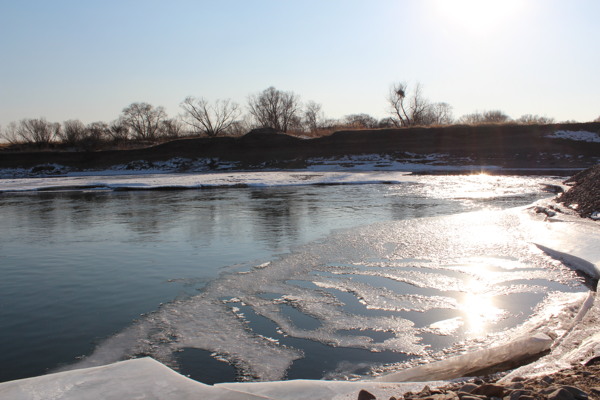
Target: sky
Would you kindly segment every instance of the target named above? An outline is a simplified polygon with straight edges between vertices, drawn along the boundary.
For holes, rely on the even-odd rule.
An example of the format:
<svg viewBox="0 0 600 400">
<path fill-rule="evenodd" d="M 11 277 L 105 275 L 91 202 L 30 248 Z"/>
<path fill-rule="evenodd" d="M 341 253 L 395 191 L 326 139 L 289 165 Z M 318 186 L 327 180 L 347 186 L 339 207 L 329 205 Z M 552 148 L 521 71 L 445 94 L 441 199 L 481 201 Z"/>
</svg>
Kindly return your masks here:
<svg viewBox="0 0 600 400">
<path fill-rule="evenodd" d="M 563 120 L 590 121 L 600 117 L 600 0 L 213 0 L 0 0 L 0 126 L 5 127 L 10 121 L 43 117 L 54 123 L 76 118 L 86 123 L 116 120 L 125 106 L 138 101 L 164 107 L 171 117 L 183 113 L 180 104 L 188 95 L 210 100 L 231 99 L 245 107 L 248 97 L 271 86 L 298 94 L 302 100 L 320 103 L 327 118 L 339 118 L 349 114 L 366 113 L 378 118 L 389 116 L 388 91 L 394 82 L 405 82 L 410 90 L 419 83 L 427 100 L 451 104 L 455 117 L 479 111 L 500 110 L 514 118 L 528 113 Z"/>
</svg>

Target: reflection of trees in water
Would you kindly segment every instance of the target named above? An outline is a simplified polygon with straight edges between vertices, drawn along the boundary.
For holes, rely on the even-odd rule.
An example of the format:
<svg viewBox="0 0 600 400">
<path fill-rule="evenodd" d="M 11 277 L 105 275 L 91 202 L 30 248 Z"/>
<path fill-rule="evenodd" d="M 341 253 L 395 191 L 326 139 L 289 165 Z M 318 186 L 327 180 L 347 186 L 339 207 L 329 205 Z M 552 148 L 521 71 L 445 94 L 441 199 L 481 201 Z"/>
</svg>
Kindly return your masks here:
<svg viewBox="0 0 600 400">
<path fill-rule="evenodd" d="M 432 216 L 449 214 L 457 211 L 457 206 L 456 202 L 449 201 L 446 202 L 439 199 L 434 200 L 423 197 L 396 197 L 391 200 L 389 205 L 390 207 L 391 218 L 394 220 L 401 220 L 428 217 Z"/>
<path fill-rule="evenodd" d="M 7 223 L 15 229 L 22 229 L 22 238 L 33 238 L 51 243 L 61 241 L 64 236 L 74 230 L 87 229 L 103 216 L 97 214 L 102 212 L 104 204 L 110 200 L 106 193 L 66 192 L 39 192 L 34 194 L 14 195 L 5 197 L 0 204 L 3 210 L 3 218 L 17 219 L 18 223 Z"/>
<path fill-rule="evenodd" d="M 253 233 L 268 244 L 270 248 L 275 249 L 285 242 L 295 242 L 299 235 L 301 220 L 306 213 L 306 206 L 307 198 L 301 194 L 298 190 L 278 189 L 266 189 L 252 190 L 250 193 L 250 208 L 257 218 L 254 219 L 255 223 Z"/>
<path fill-rule="evenodd" d="M 272 188 L 274 189 L 231 189 L 197 190 L 166 192 L 127 192 L 118 194 L 119 200 L 127 200 L 127 204 L 121 204 L 117 209 L 118 222 L 124 224 L 130 229 L 147 239 L 170 230 L 178 230 L 177 234 L 194 245 L 207 245 L 216 240 L 246 241 L 248 235 L 265 243 L 271 248 L 277 248 L 281 243 L 295 241 L 299 233 L 302 218 L 308 214 L 307 198 L 294 189 Z M 316 213 L 319 208 L 312 206 L 312 211 Z"/>
<path fill-rule="evenodd" d="M 162 241 L 185 242 L 198 249 L 219 240 L 231 244 L 251 241 L 264 243 L 267 248 L 274 250 L 297 242 L 302 233 L 324 223 L 332 225 L 330 218 L 360 218 L 369 213 L 389 212 L 392 219 L 415 218 L 447 213 L 449 207 L 440 204 L 439 200 L 412 197 L 399 191 L 396 196 L 384 186 L 357 186 L 270 188 L 254 189 L 250 188 L 171 191 L 89 192 L 59 192 L 11 195 L 0 198 L 4 218 L 14 219 L 6 226 L 16 226 L 23 230 L 22 236 L 55 242 L 61 240 L 61 236 L 79 237 L 83 240 L 150 242 L 154 240 Z"/>
<path fill-rule="evenodd" d="M 140 235 L 140 239 L 149 239 L 170 229 L 177 225 L 177 220 L 182 209 L 182 205 L 176 196 L 176 192 L 139 192 L 119 192 L 115 200 L 118 200 L 118 204 L 113 205 L 115 216 L 115 222 L 126 227 L 132 231 Z"/>
</svg>

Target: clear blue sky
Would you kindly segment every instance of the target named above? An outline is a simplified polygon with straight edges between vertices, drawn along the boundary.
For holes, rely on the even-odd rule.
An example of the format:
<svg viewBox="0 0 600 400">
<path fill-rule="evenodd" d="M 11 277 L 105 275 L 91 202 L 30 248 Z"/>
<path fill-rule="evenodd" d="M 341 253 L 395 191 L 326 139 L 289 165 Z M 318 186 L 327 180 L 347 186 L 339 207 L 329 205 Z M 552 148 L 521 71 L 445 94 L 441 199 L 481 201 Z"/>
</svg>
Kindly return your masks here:
<svg viewBox="0 0 600 400">
<path fill-rule="evenodd" d="M 0 0 L 0 126 L 23 118 L 44 117 L 56 123 L 75 118 L 86 122 L 115 120 L 126 105 L 140 100 L 165 107 L 171 117 L 180 113 L 179 103 L 188 95 L 210 99 L 231 98 L 245 106 L 247 97 L 272 85 L 322 104 L 327 117 L 336 118 L 353 113 L 368 113 L 379 118 L 387 115 L 388 106 L 385 98 L 392 82 L 422 83 L 425 96 L 432 101 L 444 101 L 453 106 L 455 117 L 480 110 L 499 109 L 515 118 L 528 113 L 568 120 L 588 121 L 600 117 L 600 0 L 216 0 L 212 1 L 190 0 Z"/>
</svg>

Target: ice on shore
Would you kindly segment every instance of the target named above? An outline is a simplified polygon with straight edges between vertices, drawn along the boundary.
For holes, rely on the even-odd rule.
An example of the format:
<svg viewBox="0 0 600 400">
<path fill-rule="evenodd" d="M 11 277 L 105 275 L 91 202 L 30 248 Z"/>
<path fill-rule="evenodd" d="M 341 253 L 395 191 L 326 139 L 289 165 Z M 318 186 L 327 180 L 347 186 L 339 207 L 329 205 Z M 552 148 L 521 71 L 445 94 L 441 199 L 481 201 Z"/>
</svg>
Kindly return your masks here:
<svg viewBox="0 0 600 400">
<path fill-rule="evenodd" d="M 341 172 L 317 172 L 305 171 L 296 173 L 284 171 L 259 171 L 255 172 L 168 174 L 118 175 L 62 176 L 32 178 L 0 179 L 0 192 L 48 191 L 71 190 L 142 190 L 165 189 L 197 189 L 223 187 L 259 187 L 342 184 L 400 183 L 414 181 L 414 177 L 409 177 L 409 172 L 400 172 L 378 171 L 345 173 Z"/>
</svg>

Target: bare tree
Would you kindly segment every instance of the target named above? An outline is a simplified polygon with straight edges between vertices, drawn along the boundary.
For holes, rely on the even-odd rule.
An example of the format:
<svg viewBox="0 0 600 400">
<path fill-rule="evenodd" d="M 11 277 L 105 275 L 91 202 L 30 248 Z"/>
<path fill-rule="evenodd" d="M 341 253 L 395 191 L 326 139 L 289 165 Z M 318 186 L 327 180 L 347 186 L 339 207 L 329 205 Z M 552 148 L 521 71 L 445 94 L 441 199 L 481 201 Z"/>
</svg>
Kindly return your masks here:
<svg viewBox="0 0 600 400">
<path fill-rule="evenodd" d="M 40 118 L 36 119 L 22 119 L 16 129 L 16 133 L 24 142 L 44 146 L 48 146 L 56 137 L 60 137 L 61 128 L 60 124 L 47 122 L 44 118 Z"/>
<path fill-rule="evenodd" d="M 64 144 L 71 145 L 75 145 L 79 143 L 83 139 L 86 134 L 86 128 L 84 124 L 79 120 L 68 120 L 63 122 L 63 128 L 60 133 L 59 138 Z"/>
<path fill-rule="evenodd" d="M 448 124 L 453 121 L 452 112 L 452 107 L 446 102 L 432 103 L 424 97 L 423 92 L 422 85 L 417 82 L 411 95 L 409 94 L 405 83 L 397 83 L 393 84 L 388 95 L 388 101 L 391 107 L 390 112 L 395 126 L 440 125 Z"/>
<path fill-rule="evenodd" d="M 307 129 L 311 132 L 316 132 L 319 128 L 321 124 L 324 119 L 324 115 L 321 104 L 319 104 L 313 101 L 309 101 L 305 106 L 304 111 L 304 123 Z"/>
<path fill-rule="evenodd" d="M 496 124 L 509 122 L 511 120 L 509 116 L 499 110 L 488 110 L 490 111 L 477 112 L 470 114 L 466 114 L 459 118 L 458 122 L 466 124 Z"/>
<path fill-rule="evenodd" d="M 113 142 L 122 142 L 128 140 L 130 136 L 130 131 L 129 127 L 122 118 L 114 121 L 110 124 L 108 133 L 111 138 Z"/>
<path fill-rule="evenodd" d="M 548 117 L 536 115 L 529 114 L 525 114 L 520 117 L 515 121 L 520 124 L 531 125 L 535 124 L 544 125 L 550 124 L 554 123 L 554 119 Z"/>
<path fill-rule="evenodd" d="M 378 127 L 378 120 L 371 116 L 363 113 L 364 114 L 351 114 L 344 117 L 345 124 L 353 128 L 360 129 L 369 129 Z"/>
<path fill-rule="evenodd" d="M 101 142 L 111 137 L 110 133 L 110 129 L 107 123 L 101 122 L 94 122 L 87 125 L 87 139 L 96 143 Z"/>
<path fill-rule="evenodd" d="M 406 92 L 407 86 L 405 83 L 394 83 L 390 89 L 390 92 L 388 96 L 388 100 L 392 108 L 392 113 L 394 116 L 397 126 L 408 126 L 412 124 L 412 119 L 407 112 L 405 105 L 405 101 L 407 94 Z"/>
<path fill-rule="evenodd" d="M 422 85 L 418 83 L 415 87 L 412 97 L 409 100 L 408 106 L 411 119 L 410 125 L 429 125 L 429 119 L 431 112 L 431 106 L 428 100 L 423 97 Z"/>
<path fill-rule="evenodd" d="M 136 139 L 147 140 L 151 140 L 155 139 L 159 136 L 161 124 L 167 117 L 167 115 L 163 107 L 155 107 L 147 103 L 133 103 L 122 110 L 122 120 L 133 132 Z"/>
<path fill-rule="evenodd" d="M 424 120 L 422 125 L 448 125 L 452 123 L 454 119 L 453 118 L 452 107 L 448 103 L 442 102 L 430 104 Z"/>
<path fill-rule="evenodd" d="M 273 87 L 269 87 L 259 94 L 250 96 L 248 100 L 248 105 L 249 111 L 259 126 L 264 127 L 270 127 L 282 132 L 286 132 L 296 125 L 299 125 L 300 119 L 298 115 L 300 107 L 300 101 L 298 96 L 292 92 L 286 92 L 278 90 Z"/>
<path fill-rule="evenodd" d="M 185 120 L 196 132 L 205 134 L 212 137 L 228 132 L 232 127 L 234 123 L 241 113 L 238 104 L 228 99 L 224 100 L 216 100 L 213 105 L 203 98 L 196 98 L 189 96 L 179 105 L 185 110 Z"/>
<path fill-rule="evenodd" d="M 164 120 L 161 127 L 162 135 L 169 138 L 177 138 L 183 135 L 184 130 L 184 126 L 180 118 L 176 117 L 177 118 L 172 118 Z"/>
<path fill-rule="evenodd" d="M 10 144 L 19 144 L 22 140 L 18 133 L 18 127 L 17 123 L 13 122 L 10 122 L 1 132 L 0 137 Z"/>
<path fill-rule="evenodd" d="M 249 132 L 253 128 L 254 124 L 252 115 L 244 114 L 233 123 L 228 133 L 229 135 L 234 136 L 242 136 Z"/>
<path fill-rule="evenodd" d="M 378 128 L 393 128 L 397 126 L 396 120 L 392 117 L 388 117 L 380 119 L 377 125 Z"/>
</svg>

